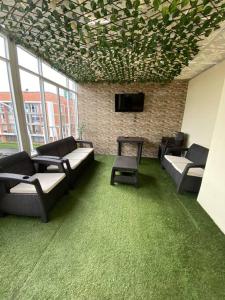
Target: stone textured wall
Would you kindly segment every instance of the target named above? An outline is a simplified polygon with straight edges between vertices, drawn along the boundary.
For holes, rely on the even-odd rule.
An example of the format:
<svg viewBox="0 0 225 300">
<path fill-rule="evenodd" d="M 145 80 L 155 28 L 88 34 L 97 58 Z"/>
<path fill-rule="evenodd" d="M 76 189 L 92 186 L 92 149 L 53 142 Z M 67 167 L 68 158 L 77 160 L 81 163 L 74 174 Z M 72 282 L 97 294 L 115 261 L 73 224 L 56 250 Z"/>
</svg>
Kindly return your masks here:
<svg viewBox="0 0 225 300">
<path fill-rule="evenodd" d="M 179 81 L 177 80 L 165 85 L 152 83 L 144 84 L 140 83 L 126 84 L 109 84 L 105 83 L 87 84 L 78 84 L 78 97 L 79 119 L 80 124 L 85 124 L 85 128 L 83 138 L 93 141 L 96 153 L 105 154 L 116 154 L 117 148 L 116 138 L 121 135 L 126 136 L 140 136 L 146 139 L 143 150 L 143 156 L 152 157 L 156 157 L 158 146 L 162 136 L 170 136 L 181 129 L 181 126 L 185 103 L 187 90 L 187 81 Z M 144 112 L 138 113 L 115 113 L 115 93 L 135 93 L 137 92 L 143 92 L 145 95 Z M 123 154 L 133 155 L 136 151 L 132 145 L 126 145 L 123 150 Z"/>
</svg>

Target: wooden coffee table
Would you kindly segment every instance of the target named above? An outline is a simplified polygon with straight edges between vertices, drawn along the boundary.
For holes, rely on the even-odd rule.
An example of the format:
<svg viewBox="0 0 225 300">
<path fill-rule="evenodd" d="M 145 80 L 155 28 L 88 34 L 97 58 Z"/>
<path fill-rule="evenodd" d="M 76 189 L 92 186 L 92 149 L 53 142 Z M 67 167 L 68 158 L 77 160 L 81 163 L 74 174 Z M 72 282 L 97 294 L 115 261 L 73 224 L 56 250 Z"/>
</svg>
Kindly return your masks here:
<svg viewBox="0 0 225 300">
<path fill-rule="evenodd" d="M 135 185 L 137 188 L 138 186 L 138 162 L 136 157 L 121 156 L 117 156 L 114 163 L 113 168 L 112 166 L 111 180 L 110 184 L 114 186 L 114 183 L 123 183 Z"/>
</svg>

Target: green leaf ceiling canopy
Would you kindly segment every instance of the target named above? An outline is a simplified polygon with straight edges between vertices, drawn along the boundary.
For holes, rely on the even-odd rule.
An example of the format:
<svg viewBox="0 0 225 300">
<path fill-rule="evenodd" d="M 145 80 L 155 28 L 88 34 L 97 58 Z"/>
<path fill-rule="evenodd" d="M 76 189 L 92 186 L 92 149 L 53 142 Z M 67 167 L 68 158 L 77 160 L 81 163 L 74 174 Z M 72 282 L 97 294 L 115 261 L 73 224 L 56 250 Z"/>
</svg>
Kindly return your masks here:
<svg viewBox="0 0 225 300">
<path fill-rule="evenodd" d="M 17 43 L 31 50 L 47 61 L 55 68 L 63 72 L 71 78 L 78 82 L 97 82 L 101 81 L 114 82 L 164 82 L 173 80 L 198 52 L 198 42 L 205 38 L 225 20 L 225 6 L 224 1 L 196 0 L 126 0 L 122 1 L 104 0 L 37 0 L 0 0 L 0 26 L 14 38 Z"/>
</svg>

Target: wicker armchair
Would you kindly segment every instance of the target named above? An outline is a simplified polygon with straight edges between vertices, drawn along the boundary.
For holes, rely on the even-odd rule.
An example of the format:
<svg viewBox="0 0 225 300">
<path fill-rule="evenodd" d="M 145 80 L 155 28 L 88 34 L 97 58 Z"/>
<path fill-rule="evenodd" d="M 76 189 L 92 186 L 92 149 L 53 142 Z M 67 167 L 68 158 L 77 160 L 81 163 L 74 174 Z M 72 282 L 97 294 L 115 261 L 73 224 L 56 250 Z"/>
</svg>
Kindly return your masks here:
<svg viewBox="0 0 225 300">
<path fill-rule="evenodd" d="M 11 214 L 27 216 L 35 216 L 40 217 L 43 222 L 48 222 L 48 213 L 53 206 L 56 200 L 65 193 L 66 193 L 69 187 L 66 172 L 64 165 L 64 161 L 59 159 L 45 158 L 39 157 L 32 158 L 24 151 L 19 153 L 0 159 L 0 215 Z M 50 174 L 46 173 L 39 173 L 36 171 L 39 164 L 44 165 L 56 165 L 61 171 L 61 173 L 54 173 Z"/>
</svg>

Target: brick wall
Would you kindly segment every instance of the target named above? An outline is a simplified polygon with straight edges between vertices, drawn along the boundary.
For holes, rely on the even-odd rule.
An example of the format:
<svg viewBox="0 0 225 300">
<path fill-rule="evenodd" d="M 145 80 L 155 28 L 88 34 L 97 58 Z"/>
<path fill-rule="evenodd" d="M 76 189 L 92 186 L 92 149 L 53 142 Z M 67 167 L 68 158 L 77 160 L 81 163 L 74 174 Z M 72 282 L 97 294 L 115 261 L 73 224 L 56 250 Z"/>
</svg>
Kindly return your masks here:
<svg viewBox="0 0 225 300">
<path fill-rule="evenodd" d="M 78 85 L 78 94 L 79 122 L 85 124 L 85 128 L 83 138 L 93 141 L 96 153 L 107 154 L 116 154 L 117 148 L 116 138 L 121 135 L 126 136 L 140 136 L 146 139 L 143 150 L 143 155 L 149 157 L 155 157 L 157 154 L 157 148 L 162 136 L 169 136 L 180 130 L 185 104 L 187 89 L 187 81 L 176 81 L 164 85 L 152 83 L 144 84 L 139 83 L 127 84 L 109 84 L 105 83 L 87 84 L 82 84 Z M 138 113 L 115 113 L 115 93 L 134 93 L 136 92 L 143 92 L 145 95 L 144 112 Z M 135 151 L 134 147 L 127 145 L 124 149 L 124 154 L 133 155 Z"/>
</svg>

